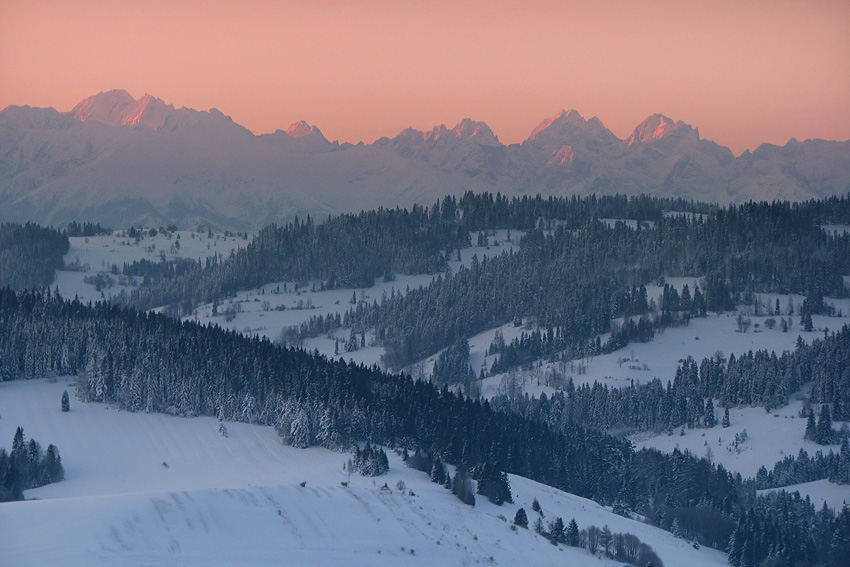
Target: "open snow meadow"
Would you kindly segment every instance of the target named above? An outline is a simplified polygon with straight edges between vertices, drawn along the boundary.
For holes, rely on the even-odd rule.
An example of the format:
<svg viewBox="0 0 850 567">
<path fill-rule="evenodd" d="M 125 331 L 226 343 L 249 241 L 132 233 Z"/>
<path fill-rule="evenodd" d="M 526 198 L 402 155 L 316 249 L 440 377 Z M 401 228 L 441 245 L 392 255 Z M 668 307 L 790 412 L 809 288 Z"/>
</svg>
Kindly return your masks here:
<svg viewBox="0 0 850 567">
<path fill-rule="evenodd" d="M 319 448 L 297 449 L 283 445 L 272 428 L 225 421 L 225 437 L 216 418 L 182 418 L 168 415 L 126 412 L 101 403 L 83 403 L 72 397 L 70 412 L 62 413 L 59 402 L 62 392 L 73 388 L 74 377 L 0 383 L 0 439 L 10 439 L 19 424 L 28 436 L 60 447 L 67 479 L 26 492 L 27 501 L 1 504 L 2 566 L 58 565 L 88 567 L 136 565 L 283 565 L 300 566 L 337 565 L 575 565 L 581 567 L 618 565 L 579 549 L 554 546 L 531 530 L 509 528 L 517 508 L 525 507 L 532 522 L 531 501 L 537 497 L 546 518 L 575 518 L 580 528 L 608 525 L 613 532 L 630 532 L 649 544 L 667 565 L 712 566 L 726 564 L 724 553 L 706 548 L 700 550 L 662 530 L 617 515 L 595 503 L 516 476 L 510 478 L 515 503 L 496 506 L 480 498 L 474 508 L 465 505 L 421 472 L 408 468 L 395 453 L 390 453 L 390 473 L 373 479 L 343 470 L 349 455 Z"/>
</svg>

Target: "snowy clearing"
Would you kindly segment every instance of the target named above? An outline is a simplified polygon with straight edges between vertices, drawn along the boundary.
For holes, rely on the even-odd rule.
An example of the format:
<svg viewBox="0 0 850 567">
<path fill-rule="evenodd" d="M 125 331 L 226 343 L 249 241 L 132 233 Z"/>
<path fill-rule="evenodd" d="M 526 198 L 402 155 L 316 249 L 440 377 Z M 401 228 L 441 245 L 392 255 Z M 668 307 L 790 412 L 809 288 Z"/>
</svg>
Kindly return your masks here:
<svg viewBox="0 0 850 567">
<path fill-rule="evenodd" d="M 832 510 L 840 511 L 845 504 L 850 505 L 850 488 L 845 485 L 838 485 L 830 482 L 824 479 L 816 481 L 787 486 L 780 489 L 761 490 L 758 494 L 763 494 L 782 490 L 789 493 L 798 492 L 802 498 L 808 497 L 817 510 L 823 507 L 824 501 Z"/>
<path fill-rule="evenodd" d="M 819 451 L 826 453 L 830 450 L 837 453 L 840 445 L 823 446 L 804 439 L 806 419 L 799 416 L 803 403 L 801 399 L 807 395 L 806 390 L 791 396 L 790 404 L 769 413 L 758 407 L 736 407 L 730 409 L 730 427 L 724 428 L 719 425 L 709 429 L 678 428 L 670 435 L 637 434 L 631 438 L 638 448 L 651 447 L 670 453 L 676 448 L 689 451 L 699 457 L 707 456 L 709 448 L 712 461 L 722 464 L 729 470 L 740 473 L 744 476 L 754 476 L 762 464 L 770 471 L 774 464 L 788 456 L 794 456 L 803 448 L 810 456 Z M 850 485 L 840 487 L 850 502 Z M 715 399 L 718 424 L 723 414 L 718 403 Z M 736 435 L 740 439 L 745 430 L 747 439 L 735 446 Z M 834 428 L 841 428 L 841 422 L 834 422 Z"/>
<path fill-rule="evenodd" d="M 225 259 L 234 251 L 247 245 L 248 241 L 238 236 L 227 236 L 202 232 L 184 231 L 165 233 L 159 231 L 151 237 L 148 229 L 144 229 L 144 236 L 138 240 L 127 236 L 127 231 L 122 230 L 106 235 L 69 238 L 70 248 L 63 260 L 68 270 L 57 270 L 53 288 L 58 288 L 63 297 L 74 298 L 75 296 L 84 301 L 96 301 L 117 295 L 123 290 L 129 293 L 134 285 L 121 285 L 118 281 L 123 264 L 145 259 L 154 262 L 184 258 L 203 261 L 214 256 Z M 109 275 L 116 283 L 99 291 L 94 284 L 84 282 L 85 278 L 99 274 Z"/>
<path fill-rule="evenodd" d="M 648 343 L 632 343 L 612 353 L 567 363 L 544 363 L 525 370 L 516 370 L 516 376 L 525 382 L 525 390 L 532 395 L 556 392 L 555 388 L 546 385 L 546 375 L 556 372 L 566 377 L 571 377 L 576 385 L 598 382 L 614 387 L 628 386 L 633 379 L 637 383 L 647 382 L 657 377 L 664 383 L 673 379 L 679 363 L 690 355 L 697 362 L 720 353 L 725 357 L 762 349 L 779 353 L 794 349 L 799 336 L 806 342 L 823 337 L 824 331 L 835 331 L 850 322 L 850 299 L 825 299 L 825 303 L 833 305 L 842 317 L 813 316 L 814 331 L 806 333 L 799 324 L 799 315 L 783 316 L 792 320 L 788 332 L 783 332 L 778 324 L 770 330 L 765 322 L 772 318 L 775 324 L 781 316 L 752 316 L 752 306 L 739 306 L 739 312 L 750 320 L 752 327 L 745 333 L 738 332 L 737 312 L 716 314 L 711 313 L 706 317 L 691 319 L 689 325 L 664 329 Z M 470 338 L 471 363 L 477 373 L 495 330 Z M 482 395 L 489 398 L 499 393 L 504 373 L 486 378 L 482 384 Z M 774 305 L 777 299 L 784 310 L 790 300 L 788 295 L 762 294 L 762 303 Z M 693 278 L 671 278 L 667 282 L 679 288 L 687 282 L 692 288 Z M 797 313 L 803 300 L 803 296 L 791 295 Z M 651 299 L 660 289 L 652 285 L 648 290 Z M 489 368 L 495 357 L 490 356 L 486 360 Z M 607 334 L 600 337 L 605 342 Z M 505 333 L 506 342 L 511 341 Z"/>
</svg>

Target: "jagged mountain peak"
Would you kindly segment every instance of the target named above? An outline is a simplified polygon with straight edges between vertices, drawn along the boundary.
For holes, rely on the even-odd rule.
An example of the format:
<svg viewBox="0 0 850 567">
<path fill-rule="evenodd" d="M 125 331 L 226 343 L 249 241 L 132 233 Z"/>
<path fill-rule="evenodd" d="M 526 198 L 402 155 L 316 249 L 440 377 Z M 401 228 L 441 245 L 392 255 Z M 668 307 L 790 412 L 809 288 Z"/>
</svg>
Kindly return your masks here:
<svg viewBox="0 0 850 567">
<path fill-rule="evenodd" d="M 679 135 L 686 134 L 695 134 L 698 140 L 698 130 L 681 121 L 676 121 L 660 113 L 656 113 L 649 116 L 637 126 L 625 143 L 626 147 L 630 147 L 635 144 L 654 141 L 669 137 L 675 134 Z"/>
<path fill-rule="evenodd" d="M 542 134 L 553 129 L 557 130 L 572 129 L 578 126 L 588 124 L 578 111 L 571 109 L 570 111 L 562 110 L 553 117 L 543 120 L 532 132 L 528 140 L 535 140 Z"/>
<path fill-rule="evenodd" d="M 160 128 L 175 110 L 173 105 L 167 104 L 162 100 L 147 93 L 137 100 L 124 89 L 114 89 L 86 98 L 75 106 L 71 112 L 73 116 L 82 121 L 92 120 L 115 126 L 123 126 L 140 124 L 155 129 Z"/>
<path fill-rule="evenodd" d="M 286 132 L 291 138 L 302 138 L 308 136 L 312 136 L 326 141 L 326 139 L 321 131 L 317 126 L 311 125 L 304 120 L 300 120 L 290 125 Z"/>
<path fill-rule="evenodd" d="M 484 121 L 475 121 L 469 118 L 465 118 L 455 126 L 452 131 L 457 138 L 471 139 L 480 144 L 485 145 L 491 145 L 498 146 L 502 145 L 498 138 Z"/>
<path fill-rule="evenodd" d="M 497 137 L 486 123 L 466 118 L 450 129 L 443 123 L 425 132 L 409 127 L 400 132 L 394 139 L 398 141 L 407 140 L 413 142 L 435 142 L 446 139 L 471 140 L 480 145 L 503 146 Z"/>
</svg>

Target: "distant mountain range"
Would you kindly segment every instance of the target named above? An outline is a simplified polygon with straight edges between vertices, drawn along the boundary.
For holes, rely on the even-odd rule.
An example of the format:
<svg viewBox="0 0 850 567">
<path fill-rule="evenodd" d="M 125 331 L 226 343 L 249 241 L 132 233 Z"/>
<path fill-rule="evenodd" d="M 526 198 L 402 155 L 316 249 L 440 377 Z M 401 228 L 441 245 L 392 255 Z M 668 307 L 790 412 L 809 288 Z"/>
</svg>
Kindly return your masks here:
<svg viewBox="0 0 850 567">
<path fill-rule="evenodd" d="M 798 201 L 850 192 L 850 141 L 792 140 L 783 146 L 765 144 L 736 158 L 728 148 L 700 138 L 697 128 L 657 113 L 644 120 L 625 141 L 617 137 L 596 118 L 585 119 L 575 110 L 563 111 L 541 123 L 522 144 L 503 145 L 485 123 L 466 119 L 452 128 L 442 125 L 425 132 L 409 128 L 392 138 L 382 138 L 369 145 L 329 142 L 318 128 L 301 121 L 271 134 L 255 135 L 217 110 L 201 111 L 176 107 L 148 94 L 137 100 L 124 90 L 115 90 L 88 97 L 69 112 L 13 105 L 0 112 L 0 219 L 60 225 L 70 221 L 96 221 L 111 227 L 146 224 L 191 227 L 201 225 L 243 230 L 310 214 L 318 217 L 369 208 L 431 204 L 443 195 L 496 190 L 508 195 L 633 194 L 643 193 L 725 203 L 755 199 Z"/>
</svg>

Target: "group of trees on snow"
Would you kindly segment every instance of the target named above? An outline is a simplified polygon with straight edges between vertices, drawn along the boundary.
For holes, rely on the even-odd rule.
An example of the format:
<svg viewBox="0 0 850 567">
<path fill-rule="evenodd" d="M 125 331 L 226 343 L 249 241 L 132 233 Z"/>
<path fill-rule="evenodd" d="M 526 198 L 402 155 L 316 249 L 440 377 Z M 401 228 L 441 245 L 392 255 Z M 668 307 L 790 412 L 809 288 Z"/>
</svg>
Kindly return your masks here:
<svg viewBox="0 0 850 567">
<path fill-rule="evenodd" d="M 34 439 L 27 440 L 22 427 L 18 427 L 13 437 L 11 452 L 7 452 L 5 448 L 0 448 L 0 502 L 23 500 L 23 490 L 35 488 L 54 482 L 58 482 L 64 478 L 64 471 L 58 449 L 54 444 L 48 445 L 47 450 L 43 450 L 39 442 Z"/>
<path fill-rule="evenodd" d="M 385 474 L 389 471 L 389 463 L 386 453 L 381 447 L 373 447 L 368 441 L 362 450 L 357 446 L 355 446 L 353 457 L 350 461 L 349 466 L 364 476 L 379 476 Z"/>
<path fill-rule="evenodd" d="M 592 554 L 600 553 L 604 556 L 621 562 L 648 567 L 663 567 L 663 563 L 651 546 L 640 541 L 638 537 L 628 533 L 613 533 L 607 525 L 600 529 L 593 525 L 581 530 L 573 517 L 568 524 L 559 516 L 544 524 L 544 514 L 535 498 L 534 510 L 538 515 L 532 526 L 535 532 L 547 538 L 554 544 L 559 544 L 586 549 Z M 524 508 L 519 508 L 513 520 L 515 526 L 527 529 L 529 520 Z"/>
<path fill-rule="evenodd" d="M 765 466 L 760 467 L 754 479 L 756 489 L 776 488 L 824 479 L 837 484 L 850 484 L 850 447 L 846 436 L 842 441 L 837 454 L 830 449 L 826 455 L 821 451 L 817 451 L 814 456 L 809 456 L 807 452 L 801 448 L 797 455 L 790 455 L 774 465 L 773 469 L 769 471 Z"/>
<path fill-rule="evenodd" d="M 408 466 L 426 473 L 430 472 L 430 480 L 452 492 L 460 501 L 472 507 L 476 506 L 476 484 L 473 479 L 468 468 L 457 466 L 453 476 L 449 468 L 438 455 L 433 455 L 418 448 L 413 455 L 409 455 L 405 448 L 402 454 L 402 458 Z M 491 498 L 494 503 L 502 504 L 504 500 L 498 501 Z M 481 494 L 481 486 L 479 481 L 478 486 L 478 493 Z M 508 484 L 506 493 L 510 494 L 510 489 Z M 480 466 L 474 469 L 480 471 Z M 507 479 L 505 474 L 505 483 Z"/>
<path fill-rule="evenodd" d="M 757 498 L 752 507 L 739 517 L 728 544 L 729 561 L 734 567 L 781 566 L 818 566 L 845 567 L 850 559 L 850 509 L 846 506 L 836 513 L 825 505 L 817 512 L 808 498 L 801 499 L 799 493 L 774 492 Z"/>
</svg>

